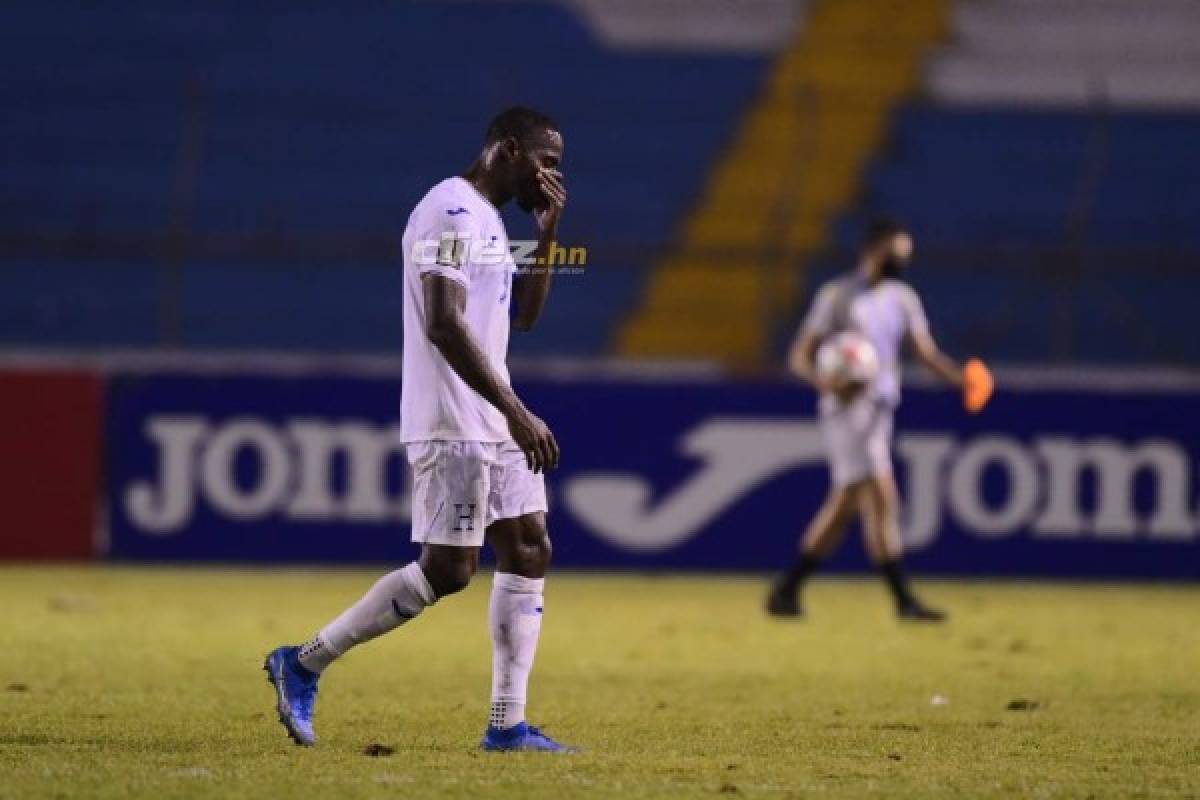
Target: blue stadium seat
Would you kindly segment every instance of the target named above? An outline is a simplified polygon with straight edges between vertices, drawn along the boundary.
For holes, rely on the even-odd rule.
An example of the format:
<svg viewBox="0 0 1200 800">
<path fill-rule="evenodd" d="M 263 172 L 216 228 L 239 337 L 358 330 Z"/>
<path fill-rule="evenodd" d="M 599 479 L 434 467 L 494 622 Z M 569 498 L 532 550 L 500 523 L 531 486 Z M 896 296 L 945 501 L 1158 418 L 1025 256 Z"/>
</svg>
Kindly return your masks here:
<svg viewBox="0 0 1200 800">
<path fill-rule="evenodd" d="M 21 30 L 0 29 L 0 96 L 14 112 L 0 131 L 0 228 L 44 235 L 160 236 L 170 223 L 173 199 L 190 174 L 180 161 L 194 144 L 189 229 L 202 236 L 392 239 L 396 257 L 378 263 L 285 265 L 202 261 L 186 264 L 184 342 L 202 346 L 397 350 L 399 240 L 409 209 L 434 182 L 465 168 L 479 147 L 485 122 L 492 112 L 513 101 L 543 106 L 559 118 L 568 140 L 565 165 L 571 196 L 562 236 L 609 260 L 559 282 L 540 333 L 513 341 L 517 353 L 602 354 L 636 298 L 649 262 L 673 234 L 714 159 L 767 72 L 766 56 L 609 50 L 564 6 L 542 3 L 353 2 L 331 6 L 222 0 L 189 6 L 138 1 L 115 13 L 99 7 L 23 9 Z M 155 290 L 117 298 L 122 283 L 92 280 L 86 293 L 42 299 L 72 321 L 66 328 L 24 316 L 24 328 L 7 317 L 2 336 L 80 345 L 153 342 Z M 24 263 L 0 271 L 0 297 L 35 290 L 10 275 L 15 269 L 43 271 L 49 280 L 103 271 L 104 265 Z M 129 267 L 153 286 L 158 266 Z M 108 314 L 103 309 L 148 303 L 136 313 Z M 517 219 L 512 233 L 529 230 L 528 219 Z"/>
<path fill-rule="evenodd" d="M 895 215 L 911 224 L 919 248 L 911 279 L 922 292 L 936 329 L 957 352 L 979 352 L 994 359 L 1035 362 L 1051 360 L 1134 361 L 1157 357 L 1175 361 L 1200 361 L 1200 338 L 1188 330 L 1187 266 L 1177 253 L 1195 253 L 1200 244 L 1200 163 L 1178 159 L 1200 140 L 1200 113 L 1158 112 L 960 108 L 910 104 L 894 114 L 891 140 L 866 175 L 860 202 L 834 224 L 835 254 L 814 265 L 808 289 L 851 259 L 867 219 L 877 212 Z M 779 346 L 785 347 L 787 330 L 781 332 Z"/>
</svg>

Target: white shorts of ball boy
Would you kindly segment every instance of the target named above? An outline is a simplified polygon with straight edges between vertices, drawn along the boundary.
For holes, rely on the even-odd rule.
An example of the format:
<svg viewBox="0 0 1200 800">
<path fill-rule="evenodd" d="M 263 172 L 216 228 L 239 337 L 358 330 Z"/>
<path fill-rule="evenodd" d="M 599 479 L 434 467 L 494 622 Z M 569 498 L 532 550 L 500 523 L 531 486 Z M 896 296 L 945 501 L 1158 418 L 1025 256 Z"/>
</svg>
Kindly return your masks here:
<svg viewBox="0 0 1200 800">
<path fill-rule="evenodd" d="M 412 474 L 412 542 L 480 548 L 484 542 L 486 528 L 495 521 L 548 510 L 543 474 L 530 471 L 524 454 L 514 442 L 440 441 L 423 441 L 408 444 L 406 451 Z"/>
<path fill-rule="evenodd" d="M 819 422 L 826 448 L 832 484 L 837 487 L 844 487 L 872 477 L 892 475 L 891 444 L 894 411 L 891 406 L 865 394 L 845 405 L 839 404 L 832 398 L 824 398 L 820 406 Z"/>
</svg>

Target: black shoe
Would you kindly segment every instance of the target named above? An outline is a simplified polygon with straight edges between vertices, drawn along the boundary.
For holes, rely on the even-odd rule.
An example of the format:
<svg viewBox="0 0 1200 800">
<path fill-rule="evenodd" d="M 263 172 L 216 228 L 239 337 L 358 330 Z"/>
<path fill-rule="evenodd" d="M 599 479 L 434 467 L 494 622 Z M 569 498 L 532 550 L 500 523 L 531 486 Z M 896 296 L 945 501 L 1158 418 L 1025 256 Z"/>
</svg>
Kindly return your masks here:
<svg viewBox="0 0 1200 800">
<path fill-rule="evenodd" d="M 914 600 L 897 606 L 897 615 L 899 619 L 908 621 L 938 623 L 944 622 L 948 616 L 945 612 L 925 606 L 919 601 Z"/>
<path fill-rule="evenodd" d="M 775 586 L 769 593 L 766 604 L 766 609 L 769 615 L 780 617 L 798 618 L 804 616 L 803 609 L 799 601 L 797 591 L 793 589 L 789 590 L 785 587 Z"/>
</svg>

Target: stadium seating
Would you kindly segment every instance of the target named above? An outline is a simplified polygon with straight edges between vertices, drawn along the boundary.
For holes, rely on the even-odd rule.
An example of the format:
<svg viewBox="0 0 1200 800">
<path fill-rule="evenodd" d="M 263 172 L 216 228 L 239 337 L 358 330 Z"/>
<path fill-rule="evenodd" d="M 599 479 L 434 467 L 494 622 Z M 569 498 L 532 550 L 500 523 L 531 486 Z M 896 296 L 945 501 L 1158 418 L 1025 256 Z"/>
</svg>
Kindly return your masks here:
<svg viewBox="0 0 1200 800">
<path fill-rule="evenodd" d="M 408 211 L 429 185 L 465 167 L 478 149 L 486 119 L 513 101 L 543 106 L 560 118 L 567 137 L 566 170 L 572 195 L 563 238 L 591 248 L 588 278 L 559 280 L 541 332 L 515 343 L 519 352 L 601 353 L 639 290 L 646 265 L 671 234 L 764 72 L 770 54 L 752 50 L 620 47 L 620 27 L 594 35 L 595 11 L 580 15 L 559 4 L 534 2 L 290 4 L 244 4 L 227 1 L 185 7 L 142 2 L 116 14 L 97 6 L 64 13 L 47 5 L 22 10 L 22 26 L 0 29 L 1 89 L 9 110 L 0 138 L 0 226 L 7 235 L 86 243 L 96 238 L 126 243 L 158 238 L 173 225 L 233 256 L 186 258 L 178 282 L 161 260 L 139 255 L 115 265 L 86 258 L 6 258 L 0 287 L 0 340 L 15 343 L 144 345 L 160 337 L 159 289 L 179 284 L 180 337 L 189 346 L 397 350 L 399 345 L 398 243 Z M 368 257 L 303 255 L 310 242 L 375 243 Z M 270 252 L 272 243 L 291 243 L 284 258 L 257 258 L 247 240 Z M 517 217 L 509 227 L 514 237 L 530 233 L 530 221 Z"/>
<path fill-rule="evenodd" d="M 709 172 L 711 176 L 680 237 L 657 265 L 637 311 L 623 328 L 618 350 L 625 356 L 712 358 L 735 364 L 761 362 L 770 349 L 769 329 L 760 322 L 788 312 L 800 275 L 791 265 L 804 262 L 827 243 L 828 219 L 851 201 L 864 167 L 886 137 L 889 110 L 917 88 L 924 54 L 943 34 L 946 8 L 942 0 L 914 0 L 895 4 L 869 0 L 812 3 L 796 35 L 773 65 L 770 77 L 727 150 Z M 888 17 L 887 36 L 879 36 L 881 18 Z"/>
<path fill-rule="evenodd" d="M 942 102 L 967 105 L 1074 106 L 1109 103 L 1122 108 L 1200 108 L 1200 6 L 1190 0 L 1140 0 L 1134 4 L 1120 0 L 961 0 L 954 6 L 954 42 L 930 62 L 928 73 L 929 91 Z"/>
<path fill-rule="evenodd" d="M 198 347 L 397 351 L 400 337 L 398 241 L 408 211 L 429 184 L 467 165 L 491 111 L 516 100 L 546 106 L 564 123 L 571 199 L 563 238 L 590 248 L 587 278 L 560 279 L 540 333 L 514 341 L 517 354 L 604 355 L 626 332 L 625 354 L 739 355 L 782 347 L 816 282 L 846 264 L 866 217 L 884 210 L 912 221 L 921 252 L 914 276 L 946 341 L 1003 360 L 1200 360 L 1200 340 L 1187 327 L 1185 282 L 1200 246 L 1200 165 L 1184 157 L 1200 139 L 1200 8 L 1190 0 L 979 0 L 927 4 L 919 34 L 887 39 L 924 72 L 914 96 L 912 75 L 868 62 L 896 55 L 868 44 L 886 4 L 700 0 L 480 0 L 298 5 L 220 1 L 191 6 L 130 2 L 118 16 L 99 6 L 22 5 L 17 24 L 0 27 L 0 93 L 7 107 L 0 143 L 0 343 L 6 345 L 149 346 L 165 342 Z M 714 322 L 711 304 L 738 309 L 734 323 L 751 327 L 761 298 L 765 222 L 794 191 L 786 147 L 810 147 L 819 139 L 825 149 L 796 158 L 809 178 L 782 247 L 790 259 L 833 245 L 812 260 L 801 289 L 778 291 L 781 322 L 772 339 Z M 808 141 L 787 144 L 807 118 L 794 89 L 812 84 L 847 106 Z M 529 219 L 511 214 L 513 236 L 530 233 Z M 691 268 L 708 250 L 739 253 Z M 638 326 L 639 304 L 655 318 Z"/>
<path fill-rule="evenodd" d="M 875 213 L 892 213 L 911 222 L 921 251 L 912 279 L 922 289 L 937 327 L 951 346 L 1009 360 L 1190 361 L 1200 360 L 1200 339 L 1190 330 L 1186 279 L 1200 245 L 1200 165 L 1183 157 L 1200 141 L 1200 70 L 1200 6 L 1175 0 L 1126 4 L 1096 0 L 990 0 L 956 4 L 952 42 L 931 58 L 926 71 L 927 97 L 911 102 L 894 115 L 890 140 L 864 177 L 860 202 L 836 223 L 837 251 L 814 266 L 810 286 L 846 263 L 867 217 Z"/>
</svg>

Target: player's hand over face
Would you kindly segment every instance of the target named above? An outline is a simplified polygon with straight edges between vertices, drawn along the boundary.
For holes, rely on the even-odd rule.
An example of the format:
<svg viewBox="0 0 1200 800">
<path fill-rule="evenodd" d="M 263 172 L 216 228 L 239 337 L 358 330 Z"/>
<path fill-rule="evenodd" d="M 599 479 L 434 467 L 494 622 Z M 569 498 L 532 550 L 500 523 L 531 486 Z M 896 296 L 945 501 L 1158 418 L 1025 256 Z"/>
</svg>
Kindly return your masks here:
<svg viewBox="0 0 1200 800">
<path fill-rule="evenodd" d="M 529 468 L 535 473 L 558 467 L 560 452 L 554 436 L 544 421 L 524 408 L 507 418 L 507 424 L 515 442 L 525 454 Z"/>
<path fill-rule="evenodd" d="M 537 209 L 534 215 L 539 229 L 543 232 L 552 232 L 556 229 L 567 199 L 567 193 L 562 179 L 562 175 L 557 169 L 540 168 L 538 174 L 538 181 L 540 190 L 547 201 L 546 206 Z"/>
</svg>

